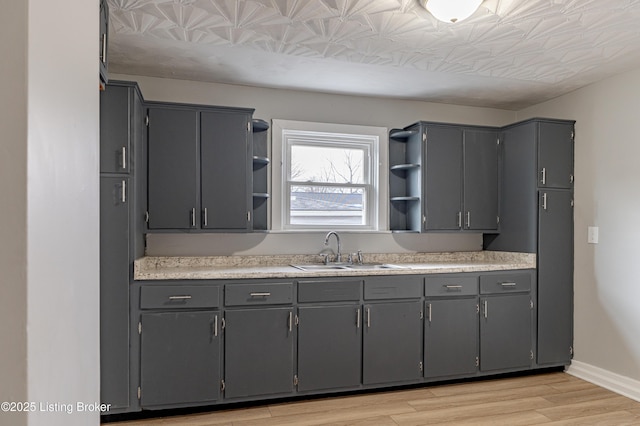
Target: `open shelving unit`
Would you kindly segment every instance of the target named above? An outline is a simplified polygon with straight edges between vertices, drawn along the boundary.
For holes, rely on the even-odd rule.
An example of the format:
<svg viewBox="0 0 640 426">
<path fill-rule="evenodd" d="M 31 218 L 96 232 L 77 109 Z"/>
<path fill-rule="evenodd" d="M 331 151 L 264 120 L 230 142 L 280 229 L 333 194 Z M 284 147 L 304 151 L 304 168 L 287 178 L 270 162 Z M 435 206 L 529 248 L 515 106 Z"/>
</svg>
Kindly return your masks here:
<svg viewBox="0 0 640 426">
<path fill-rule="evenodd" d="M 389 206 L 390 212 L 389 217 L 391 232 L 420 232 L 422 220 L 422 146 L 422 138 L 419 124 L 405 129 L 392 129 L 389 133 L 389 193 L 390 201 Z"/>
<path fill-rule="evenodd" d="M 268 166 L 270 162 L 268 155 L 268 133 L 269 125 L 266 121 L 259 119 L 253 119 L 252 123 L 253 133 L 253 213 L 252 223 L 254 231 L 266 231 L 268 228 L 268 200 L 270 196 L 268 190 Z"/>
</svg>

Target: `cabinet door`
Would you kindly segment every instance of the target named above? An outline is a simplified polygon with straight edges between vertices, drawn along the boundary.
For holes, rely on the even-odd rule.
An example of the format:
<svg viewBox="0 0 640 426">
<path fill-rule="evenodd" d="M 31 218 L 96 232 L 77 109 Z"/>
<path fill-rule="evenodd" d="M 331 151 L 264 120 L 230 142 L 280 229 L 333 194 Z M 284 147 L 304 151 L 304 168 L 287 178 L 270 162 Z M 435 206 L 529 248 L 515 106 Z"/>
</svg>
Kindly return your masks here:
<svg viewBox="0 0 640 426">
<path fill-rule="evenodd" d="M 107 0 L 100 0 L 99 23 L 99 74 L 101 82 L 106 84 L 108 81 L 108 66 L 107 49 L 108 39 L 109 13 Z"/>
<path fill-rule="evenodd" d="M 424 368 L 426 378 L 474 374 L 477 370 L 478 344 L 478 298 L 438 299 L 426 300 L 425 335 L 424 347 L 425 359 Z"/>
<path fill-rule="evenodd" d="M 287 393 L 293 392 L 293 309 L 287 308 L 227 310 L 225 314 L 225 397 L 230 398 Z"/>
<path fill-rule="evenodd" d="M 531 366 L 532 360 L 532 312 L 530 294 L 513 294 L 481 298 L 480 345 L 480 368 L 484 371 L 520 368 L 527 368 Z"/>
<path fill-rule="evenodd" d="M 100 173 L 129 173 L 130 169 L 129 163 L 130 149 L 130 129 L 129 129 L 131 114 L 129 101 L 130 97 L 130 91 L 129 87 L 109 85 L 104 91 L 100 92 Z"/>
<path fill-rule="evenodd" d="M 461 229 L 462 179 L 462 131 L 460 127 L 428 126 L 426 132 L 426 150 L 425 159 L 426 167 L 424 171 L 425 181 L 424 201 L 426 218 L 425 230 L 457 230 Z"/>
<path fill-rule="evenodd" d="M 196 149 L 197 145 L 196 111 L 187 109 L 149 108 L 148 113 L 149 118 L 148 137 L 148 189 L 149 229 L 184 229 L 195 228 L 199 219 L 199 214 L 197 206 L 198 183 L 197 179 L 198 173 Z"/>
<path fill-rule="evenodd" d="M 298 390 L 305 391 L 359 386 L 361 379 L 361 357 L 362 353 L 361 314 L 360 304 L 359 305 L 333 306 L 303 307 L 299 308 L 298 343 Z"/>
<path fill-rule="evenodd" d="M 574 154 L 573 125 L 568 123 L 558 123 L 540 122 L 538 125 L 538 170 L 539 174 L 538 186 L 548 188 L 563 188 L 570 189 L 573 185 L 573 158 Z"/>
<path fill-rule="evenodd" d="M 101 403 L 112 404 L 113 408 L 125 407 L 129 406 L 129 283 L 131 272 L 131 266 L 129 256 L 129 203 L 127 191 L 129 181 L 127 178 L 103 177 L 100 180 L 100 320 Z"/>
<path fill-rule="evenodd" d="M 213 311 L 204 312 L 166 312 L 141 314 L 142 329 L 141 336 L 141 407 L 149 407 L 170 404 L 201 403 L 218 400 L 220 395 L 220 313 Z"/>
<path fill-rule="evenodd" d="M 540 191 L 538 269 L 538 359 L 538 364 L 568 363 L 571 359 L 573 332 L 573 219 L 572 195 L 570 191 L 556 190 Z"/>
<path fill-rule="evenodd" d="M 470 230 L 496 230 L 498 223 L 498 156 L 497 131 L 477 129 L 465 129 L 464 135 L 464 228 Z"/>
<path fill-rule="evenodd" d="M 422 302 L 418 301 L 408 302 L 365 304 L 363 320 L 364 331 L 363 358 L 363 384 L 388 383 L 419 380 L 422 376 L 422 345 L 423 321 L 421 317 L 422 307 Z"/>
<path fill-rule="evenodd" d="M 250 174 L 252 170 L 249 166 L 249 145 L 248 141 L 250 117 L 245 113 L 226 111 L 218 112 L 201 112 L 201 171 L 202 229 L 247 230 L 249 223 L 249 203 L 251 199 Z"/>
</svg>

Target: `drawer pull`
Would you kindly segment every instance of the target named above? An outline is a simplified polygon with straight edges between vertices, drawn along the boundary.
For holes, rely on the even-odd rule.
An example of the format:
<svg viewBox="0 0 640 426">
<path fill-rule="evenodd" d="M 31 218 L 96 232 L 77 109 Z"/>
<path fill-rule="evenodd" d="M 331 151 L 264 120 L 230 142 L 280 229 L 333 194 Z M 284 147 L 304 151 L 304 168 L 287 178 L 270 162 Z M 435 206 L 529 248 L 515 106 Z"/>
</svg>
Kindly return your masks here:
<svg viewBox="0 0 640 426">
<path fill-rule="evenodd" d="M 190 295 L 176 295 L 174 296 L 169 296 L 169 300 L 187 300 L 192 298 L 192 296 Z"/>
<path fill-rule="evenodd" d="M 269 292 L 254 292 L 249 294 L 251 295 L 249 296 L 254 297 L 266 297 L 271 296 L 271 293 Z"/>
<path fill-rule="evenodd" d="M 445 285 L 443 286 L 449 290 L 462 289 L 463 286 L 461 285 Z"/>
<path fill-rule="evenodd" d="M 503 287 L 515 287 L 517 284 L 514 282 L 504 282 L 499 284 Z"/>
</svg>

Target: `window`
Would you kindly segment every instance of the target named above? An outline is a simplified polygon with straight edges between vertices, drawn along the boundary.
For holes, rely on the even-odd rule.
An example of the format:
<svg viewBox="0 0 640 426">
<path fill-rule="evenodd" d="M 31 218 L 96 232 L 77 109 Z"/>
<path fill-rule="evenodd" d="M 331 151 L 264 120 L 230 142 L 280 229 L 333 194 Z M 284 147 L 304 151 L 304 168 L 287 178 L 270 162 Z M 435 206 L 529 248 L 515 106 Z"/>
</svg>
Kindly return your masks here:
<svg viewBox="0 0 640 426">
<path fill-rule="evenodd" d="M 375 230 L 379 229 L 379 152 L 380 138 L 379 134 L 344 132 L 348 126 L 333 125 L 336 131 L 306 130 L 300 128 L 326 127 L 331 125 L 321 126 L 321 123 L 304 123 L 308 126 L 279 126 L 281 120 L 274 120 L 274 155 L 276 150 L 276 139 L 281 153 L 281 179 L 279 183 L 281 198 L 279 215 L 274 215 L 274 228 L 283 230 L 310 229 L 321 230 L 332 229 Z M 355 126 L 362 132 L 361 126 Z M 278 138 L 275 132 L 279 132 Z"/>
</svg>

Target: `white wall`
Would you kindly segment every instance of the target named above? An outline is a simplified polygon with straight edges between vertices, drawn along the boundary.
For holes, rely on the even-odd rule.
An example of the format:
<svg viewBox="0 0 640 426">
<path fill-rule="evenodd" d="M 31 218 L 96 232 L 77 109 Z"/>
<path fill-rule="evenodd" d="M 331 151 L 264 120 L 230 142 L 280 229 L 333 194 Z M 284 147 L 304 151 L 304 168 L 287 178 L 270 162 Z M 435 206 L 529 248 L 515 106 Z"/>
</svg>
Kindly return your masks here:
<svg viewBox="0 0 640 426">
<path fill-rule="evenodd" d="M 25 2 L 4 2 L 0 17 L 2 54 L 0 111 L 2 132 L 0 195 L 2 201 L 0 211 L 1 261 L 0 333 L 2 349 L 0 353 L 0 396 L 3 401 L 26 401 L 35 403 L 35 410 L 25 413 L 0 413 L 0 425 L 99 425 L 99 413 L 77 412 L 77 402 L 94 403 L 99 401 L 99 197 L 98 172 L 99 121 L 98 60 L 98 1 L 52 2 L 48 0 L 29 0 Z M 64 410 L 45 411 L 49 404 L 71 404 L 71 415 Z"/>
<path fill-rule="evenodd" d="M 511 111 L 421 102 L 415 101 L 329 94 L 209 83 L 138 76 L 118 75 L 113 78 L 137 81 L 146 100 L 178 102 L 255 108 L 254 117 L 267 120 L 280 119 L 359 125 L 381 126 L 390 128 L 403 127 L 420 120 L 499 126 L 515 121 L 515 113 Z M 200 255 L 317 253 L 322 249 L 323 233 L 286 234 L 272 233 L 268 234 L 204 234 L 196 235 L 174 234 L 150 234 L 147 239 L 147 255 Z M 344 252 L 361 249 L 367 252 L 414 252 L 482 250 L 481 234 L 427 234 L 417 235 L 344 233 Z"/>
<path fill-rule="evenodd" d="M 0 84 L 0 177 L 0 253 L 0 340 L 2 347 L 0 351 L 0 401 L 23 401 L 27 399 L 26 377 L 27 373 L 27 343 L 26 332 L 27 316 L 26 312 L 27 294 L 26 286 L 27 272 L 26 216 L 27 200 L 26 188 L 27 182 L 26 164 L 27 158 L 27 117 L 26 86 L 27 6 L 25 2 L 4 2 L 0 16 L 0 26 L 2 33 L 0 40 Z M 0 425 L 27 425 L 26 417 L 0 412 Z"/>
<path fill-rule="evenodd" d="M 637 129 L 640 118 L 640 69 L 598 83 L 553 100 L 519 112 L 518 119 L 541 116 L 576 120 L 575 189 L 575 360 L 611 372 L 640 381 L 640 253 L 637 246 L 640 239 L 640 169 L 638 165 L 640 157 L 640 134 Z M 600 241 L 598 245 L 587 244 L 587 226 L 600 227 Z"/>
</svg>

